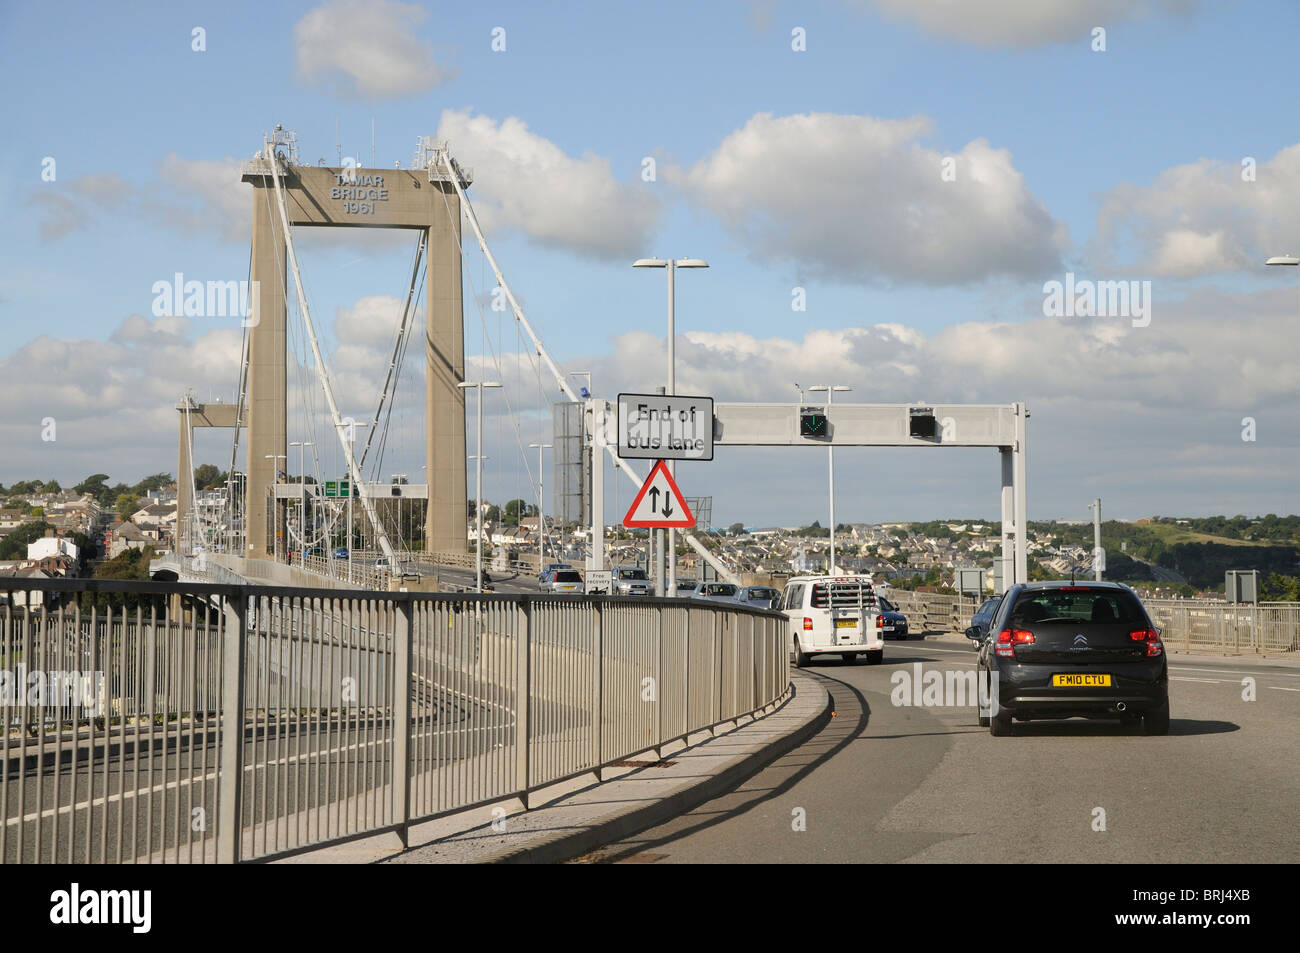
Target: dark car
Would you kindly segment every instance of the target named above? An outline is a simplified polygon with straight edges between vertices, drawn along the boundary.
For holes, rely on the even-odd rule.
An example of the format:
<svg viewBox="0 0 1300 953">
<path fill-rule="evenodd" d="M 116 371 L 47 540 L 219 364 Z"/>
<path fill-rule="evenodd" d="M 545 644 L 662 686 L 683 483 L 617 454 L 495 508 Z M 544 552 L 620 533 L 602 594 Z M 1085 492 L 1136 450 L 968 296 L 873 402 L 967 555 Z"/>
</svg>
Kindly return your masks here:
<svg viewBox="0 0 1300 953">
<path fill-rule="evenodd" d="M 906 639 L 910 638 L 907 620 L 904 614 L 898 611 L 896 607 L 882 596 L 877 596 L 877 602 L 883 622 L 882 629 L 885 639 L 891 638 Z"/>
<path fill-rule="evenodd" d="M 976 628 L 986 632 L 1002 596 L 996 596 L 986 600 L 980 605 L 972 616 L 970 622 L 970 627 Z"/>
<path fill-rule="evenodd" d="M 781 598 L 781 591 L 774 588 L 765 586 L 747 586 L 739 589 L 735 597 L 736 602 L 755 608 L 766 609 L 775 609 Z"/>
<path fill-rule="evenodd" d="M 980 683 L 994 686 L 987 708 L 980 709 L 979 722 L 997 736 L 1013 733 L 1013 719 L 1116 718 L 1131 728 L 1140 724 L 1147 735 L 1164 735 L 1169 729 L 1168 664 L 1160 635 L 1134 591 L 1119 583 L 1091 582 L 1083 585 L 1067 582 L 1018 584 L 1005 594 L 987 630 L 966 629 L 979 652 Z"/>
<path fill-rule="evenodd" d="M 691 598 L 709 601 L 717 601 L 734 602 L 739 588 L 731 583 L 709 581 L 700 583 L 690 594 Z"/>
</svg>

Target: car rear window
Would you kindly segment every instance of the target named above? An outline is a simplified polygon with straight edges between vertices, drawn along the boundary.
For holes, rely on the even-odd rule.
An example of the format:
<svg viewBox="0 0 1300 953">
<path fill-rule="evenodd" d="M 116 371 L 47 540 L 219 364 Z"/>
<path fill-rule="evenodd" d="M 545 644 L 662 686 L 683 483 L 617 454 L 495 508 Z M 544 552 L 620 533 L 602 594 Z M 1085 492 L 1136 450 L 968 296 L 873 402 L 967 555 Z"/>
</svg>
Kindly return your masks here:
<svg viewBox="0 0 1300 953">
<path fill-rule="evenodd" d="M 711 596 L 734 596 L 738 591 L 736 586 L 731 584 L 710 584 L 703 587 L 703 594 Z"/>
<path fill-rule="evenodd" d="M 582 580 L 579 574 L 575 571 L 560 571 L 555 574 L 555 582 L 581 582 Z"/>
<path fill-rule="evenodd" d="M 755 588 L 748 591 L 748 598 L 753 599 L 770 600 L 779 597 L 777 591 L 773 589 L 769 589 Z"/>
<path fill-rule="evenodd" d="M 1041 590 L 1022 593 L 1012 610 L 1009 621 L 1013 624 L 1064 622 L 1076 625 L 1124 623 L 1147 625 L 1145 610 L 1135 596 L 1127 591 L 1074 586 L 1057 589 Z"/>
</svg>

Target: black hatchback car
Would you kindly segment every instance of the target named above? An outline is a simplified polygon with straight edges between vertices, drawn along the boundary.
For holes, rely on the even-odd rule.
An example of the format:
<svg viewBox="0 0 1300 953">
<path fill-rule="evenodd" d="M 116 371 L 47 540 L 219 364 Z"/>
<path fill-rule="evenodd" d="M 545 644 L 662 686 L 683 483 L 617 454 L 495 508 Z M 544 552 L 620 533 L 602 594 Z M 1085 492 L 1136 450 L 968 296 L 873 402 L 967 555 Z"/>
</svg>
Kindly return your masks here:
<svg viewBox="0 0 1300 953">
<path fill-rule="evenodd" d="M 1140 723 L 1145 734 L 1164 735 L 1169 729 L 1168 671 L 1161 637 L 1133 590 L 1119 583 L 1040 582 L 1017 585 L 1005 594 L 986 630 L 971 627 L 965 632 L 979 651 L 980 684 L 997 685 L 989 705 L 981 710 L 979 722 L 997 736 L 1012 734 L 1014 719 L 1117 718 L 1132 728 Z"/>
</svg>

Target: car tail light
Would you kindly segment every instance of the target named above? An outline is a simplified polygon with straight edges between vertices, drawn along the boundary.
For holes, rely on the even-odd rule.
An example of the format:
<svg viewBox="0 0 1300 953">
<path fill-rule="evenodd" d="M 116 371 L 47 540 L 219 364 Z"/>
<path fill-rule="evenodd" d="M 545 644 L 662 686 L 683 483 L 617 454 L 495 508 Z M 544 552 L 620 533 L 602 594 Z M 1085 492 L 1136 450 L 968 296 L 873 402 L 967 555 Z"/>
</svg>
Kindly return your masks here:
<svg viewBox="0 0 1300 953">
<path fill-rule="evenodd" d="M 876 627 L 879 628 L 884 628 L 884 623 L 883 616 L 877 616 Z"/>
<path fill-rule="evenodd" d="M 1001 657 L 1014 657 L 1014 649 L 1016 645 L 1029 644 L 1035 642 L 1034 633 L 1024 630 L 1004 629 L 999 634 L 996 642 L 995 653 Z"/>
<path fill-rule="evenodd" d="M 812 631 L 813 627 L 812 619 L 808 617 L 804 617 L 803 622 L 803 631 Z"/>
<path fill-rule="evenodd" d="M 1146 642 L 1146 657 L 1160 657 L 1163 653 L 1163 646 L 1157 630 L 1151 629 L 1130 631 L 1130 637 L 1134 642 Z"/>
</svg>

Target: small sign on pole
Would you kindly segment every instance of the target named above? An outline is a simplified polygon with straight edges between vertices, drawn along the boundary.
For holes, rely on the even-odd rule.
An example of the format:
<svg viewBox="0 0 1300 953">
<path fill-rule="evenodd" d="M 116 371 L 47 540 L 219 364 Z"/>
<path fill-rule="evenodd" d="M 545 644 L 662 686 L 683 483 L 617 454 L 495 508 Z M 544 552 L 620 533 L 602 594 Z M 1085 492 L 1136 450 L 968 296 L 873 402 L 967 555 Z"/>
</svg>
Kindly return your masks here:
<svg viewBox="0 0 1300 953">
<path fill-rule="evenodd" d="M 1258 570 L 1228 570 L 1225 574 L 1225 599 L 1230 603 L 1258 603 Z"/>
<path fill-rule="evenodd" d="M 610 595 L 612 584 L 612 570 L 587 570 L 584 576 L 584 583 L 585 593 L 591 595 Z"/>
<path fill-rule="evenodd" d="M 663 460 L 659 460 L 651 470 L 624 518 L 623 525 L 630 528 L 693 528 L 696 524 L 696 520 Z"/>
<path fill-rule="evenodd" d="M 982 595 L 984 591 L 985 570 L 980 568 L 957 568 L 956 573 L 956 587 L 959 593 L 965 595 Z"/>
</svg>

